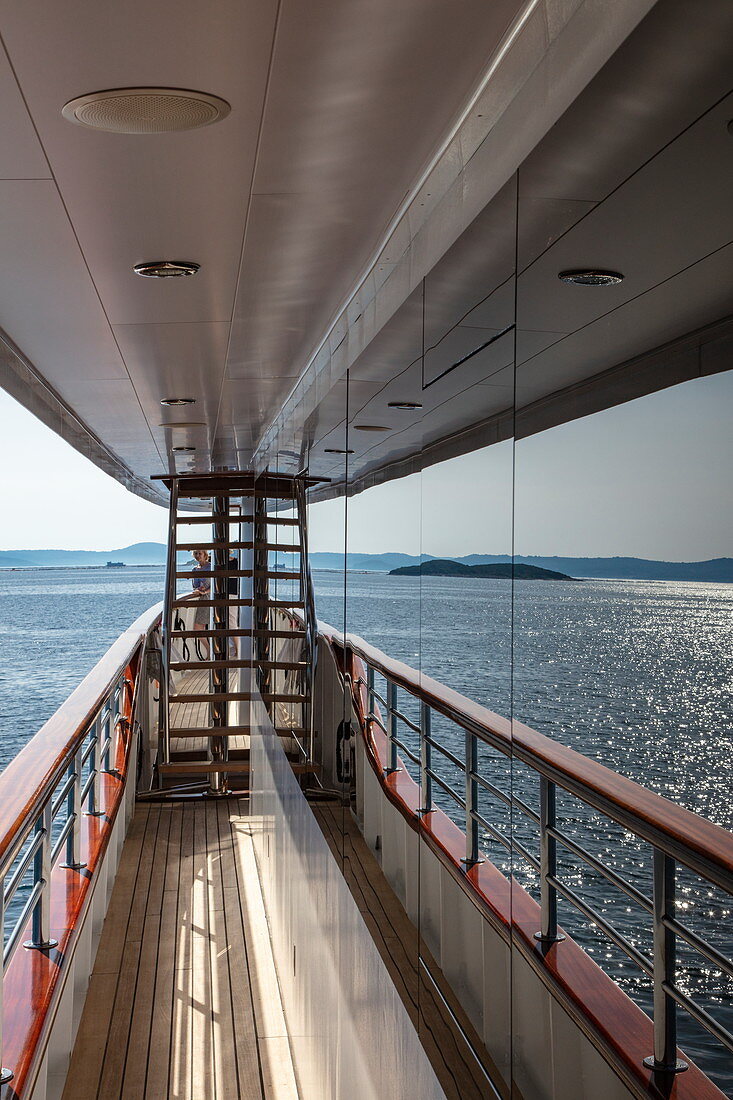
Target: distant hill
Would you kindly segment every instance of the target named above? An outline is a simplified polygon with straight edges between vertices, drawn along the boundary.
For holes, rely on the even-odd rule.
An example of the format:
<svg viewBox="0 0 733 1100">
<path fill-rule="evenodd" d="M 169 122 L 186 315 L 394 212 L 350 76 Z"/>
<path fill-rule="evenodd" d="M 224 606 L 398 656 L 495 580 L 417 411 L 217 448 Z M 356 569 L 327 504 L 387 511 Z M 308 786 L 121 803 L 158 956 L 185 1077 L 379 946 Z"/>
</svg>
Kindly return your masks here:
<svg viewBox="0 0 733 1100">
<path fill-rule="evenodd" d="M 391 570 L 389 575 L 410 576 L 429 576 L 452 577 L 520 579 L 573 580 L 570 576 L 562 573 L 529 565 L 504 563 L 469 565 L 449 559 L 432 559 L 413 566 L 404 566 Z"/>
<path fill-rule="evenodd" d="M 119 561 L 129 566 L 138 565 L 165 565 L 166 549 L 165 544 L 153 542 L 143 542 L 120 548 L 101 551 L 51 549 L 47 550 L 22 550 L 0 551 L 0 566 L 9 567 L 52 567 L 105 566 L 108 560 Z M 179 559 L 188 559 L 190 554 L 181 554 Z"/>
<path fill-rule="evenodd" d="M 580 558 L 551 556 L 516 556 L 514 566 L 524 565 L 566 574 L 575 578 L 720 582 L 733 583 L 733 558 L 721 558 L 696 562 L 677 562 L 659 561 L 630 557 Z M 106 551 L 66 550 L 16 550 L 0 551 L 0 567 L 15 567 L 105 566 L 108 560 L 121 561 L 128 565 L 165 565 L 166 549 L 163 543 L 145 542 Z M 420 556 L 389 552 L 384 554 L 350 553 L 347 557 L 347 569 L 357 571 L 388 572 L 406 566 L 413 566 L 436 559 L 436 555 L 424 554 Z M 490 555 L 472 554 L 448 559 L 467 566 L 504 564 L 511 565 L 513 560 L 507 555 Z M 342 569 L 344 556 L 338 553 L 316 552 L 311 554 L 311 563 L 314 569 Z M 179 561 L 190 560 L 190 554 L 183 552 L 178 555 Z"/>
<path fill-rule="evenodd" d="M 629 557 L 591 558 L 548 556 L 516 556 L 514 565 L 526 565 L 560 572 L 575 578 L 686 581 L 733 583 L 733 558 L 721 558 L 697 562 L 668 562 Z M 415 565 L 435 559 L 435 555 L 425 554 L 420 557 L 394 553 L 377 555 L 361 554 L 348 554 L 347 568 L 353 570 L 371 570 L 388 572 L 396 568 Z M 449 559 L 468 566 L 483 564 L 512 564 L 512 558 L 507 555 L 488 555 L 472 554 Z M 343 565 L 343 555 L 312 553 L 311 558 L 312 567 L 337 569 Z"/>
</svg>

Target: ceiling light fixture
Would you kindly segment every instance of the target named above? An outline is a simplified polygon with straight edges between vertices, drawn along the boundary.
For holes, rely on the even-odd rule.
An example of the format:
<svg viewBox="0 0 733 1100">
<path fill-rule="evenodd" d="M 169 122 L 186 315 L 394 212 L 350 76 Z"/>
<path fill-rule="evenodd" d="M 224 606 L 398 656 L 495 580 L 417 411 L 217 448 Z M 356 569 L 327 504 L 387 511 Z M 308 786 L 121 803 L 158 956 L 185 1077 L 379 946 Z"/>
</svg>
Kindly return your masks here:
<svg viewBox="0 0 733 1100">
<path fill-rule="evenodd" d="M 190 453 L 195 451 L 197 449 L 193 446 L 174 446 L 171 451 L 178 453 Z"/>
<path fill-rule="evenodd" d="M 159 400 L 161 405 L 171 407 L 192 405 L 196 403 L 196 399 L 192 398 L 167 398 Z"/>
<path fill-rule="evenodd" d="M 186 261 L 170 261 L 162 260 L 143 263 L 135 265 L 134 272 L 139 275 L 145 277 L 159 278 L 182 277 L 194 275 L 199 271 L 200 265 L 194 262 Z"/>
<path fill-rule="evenodd" d="M 178 422 L 160 422 L 158 426 L 165 429 L 185 429 L 206 427 L 206 423 L 201 421 L 197 422 L 193 421 L 182 421 Z"/>
<path fill-rule="evenodd" d="M 356 430 L 368 432 L 386 432 L 391 430 L 388 426 L 365 424 L 358 425 L 353 425 Z"/>
<path fill-rule="evenodd" d="M 558 277 L 562 282 L 580 285 L 601 286 L 617 285 L 623 281 L 624 277 L 622 273 L 598 269 L 578 269 L 558 272 Z"/>
<path fill-rule="evenodd" d="M 231 107 L 224 99 L 205 93 L 183 89 L 150 87 L 135 87 L 99 91 L 78 97 L 66 103 L 62 109 L 62 116 L 69 121 L 89 128 L 115 133 L 140 135 L 191 130 L 212 124 L 226 117 L 230 113 Z"/>
<path fill-rule="evenodd" d="M 419 409 L 423 407 L 422 403 L 411 401 L 394 401 L 388 403 L 388 407 L 403 410 L 412 410 Z"/>
<path fill-rule="evenodd" d="M 350 449 L 328 448 L 324 448 L 324 453 L 331 454 L 346 455 L 355 453 L 354 450 Z"/>
</svg>

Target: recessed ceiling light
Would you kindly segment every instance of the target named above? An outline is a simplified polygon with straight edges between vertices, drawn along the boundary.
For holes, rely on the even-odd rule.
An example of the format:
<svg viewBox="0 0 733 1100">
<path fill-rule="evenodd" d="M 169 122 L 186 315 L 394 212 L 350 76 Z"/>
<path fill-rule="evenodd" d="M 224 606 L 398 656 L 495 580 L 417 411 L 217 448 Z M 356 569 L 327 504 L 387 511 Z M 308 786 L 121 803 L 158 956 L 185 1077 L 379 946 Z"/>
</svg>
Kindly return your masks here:
<svg viewBox="0 0 733 1100">
<path fill-rule="evenodd" d="M 624 277 L 621 273 L 597 269 L 578 269 L 562 271 L 558 274 L 558 278 L 563 282 L 581 285 L 600 286 L 616 285 L 622 282 Z"/>
<path fill-rule="evenodd" d="M 195 404 L 195 398 L 167 398 L 165 399 L 161 399 L 160 404 L 164 406 L 186 406 Z"/>
<path fill-rule="evenodd" d="M 189 453 L 193 452 L 197 449 L 192 446 L 175 446 L 171 448 L 173 452 L 182 453 Z"/>
<path fill-rule="evenodd" d="M 219 121 L 230 113 L 230 105 L 221 98 L 200 92 L 182 89 L 147 87 L 134 87 L 99 91 L 81 96 L 66 103 L 62 110 L 63 117 L 69 121 L 93 129 L 124 134 L 155 134 L 196 129 Z"/>
<path fill-rule="evenodd" d="M 422 403 L 411 401 L 394 401 L 388 403 L 388 407 L 403 410 L 413 410 L 423 408 Z"/>
<path fill-rule="evenodd" d="M 185 421 L 178 422 L 160 422 L 158 426 L 165 429 L 185 429 L 206 427 L 205 422 Z"/>
<path fill-rule="evenodd" d="M 353 425 L 356 430 L 368 432 L 386 432 L 391 430 L 388 426 L 365 424 Z"/>
<path fill-rule="evenodd" d="M 198 272 L 200 265 L 194 262 L 184 261 L 167 261 L 163 260 L 143 263 L 134 266 L 135 273 L 143 277 L 162 278 L 178 277 L 194 275 Z"/>
<path fill-rule="evenodd" d="M 354 450 L 350 449 L 328 448 L 324 448 L 324 453 L 331 454 L 341 454 L 346 455 L 355 453 Z"/>
</svg>

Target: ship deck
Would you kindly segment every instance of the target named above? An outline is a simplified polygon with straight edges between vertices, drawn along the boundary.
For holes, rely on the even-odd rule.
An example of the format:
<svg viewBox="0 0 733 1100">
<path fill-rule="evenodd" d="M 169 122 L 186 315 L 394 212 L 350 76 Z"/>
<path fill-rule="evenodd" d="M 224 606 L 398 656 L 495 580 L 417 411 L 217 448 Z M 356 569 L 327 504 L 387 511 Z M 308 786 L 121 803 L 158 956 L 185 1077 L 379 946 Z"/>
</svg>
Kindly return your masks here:
<svg viewBox="0 0 733 1100">
<path fill-rule="evenodd" d="M 138 804 L 125 843 L 75 1045 L 63 1100 L 164 1100 L 295 1100 L 298 1094 L 256 865 L 246 799 Z M 463 1038 L 473 1030 L 446 984 L 439 992 L 423 978 L 418 961 L 417 934 L 346 808 L 328 805 L 314 807 L 317 819 L 413 1023 L 417 1026 L 420 999 L 421 1038 L 448 1100 L 476 1100 L 489 1094 L 487 1081 Z M 431 972 L 441 974 L 431 959 Z"/>
<path fill-rule="evenodd" d="M 64 1100 L 111 1100 L 117 1096 L 132 1100 L 296 1100 L 297 1091 L 248 822 L 246 801 L 234 800 L 138 805 L 125 843 L 68 1074 Z"/>
</svg>

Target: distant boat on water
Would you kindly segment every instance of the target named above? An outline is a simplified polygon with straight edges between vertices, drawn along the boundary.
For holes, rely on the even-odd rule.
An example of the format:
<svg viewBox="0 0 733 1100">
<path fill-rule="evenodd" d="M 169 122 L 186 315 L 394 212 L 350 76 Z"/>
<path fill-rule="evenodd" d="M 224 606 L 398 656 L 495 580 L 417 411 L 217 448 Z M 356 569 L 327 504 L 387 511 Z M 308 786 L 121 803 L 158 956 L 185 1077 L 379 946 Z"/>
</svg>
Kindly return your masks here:
<svg viewBox="0 0 733 1100">
<path fill-rule="evenodd" d="M 106 568 L 122 568 L 126 567 L 126 563 L 119 561 L 109 561 L 109 559 L 106 563 Z"/>
</svg>

